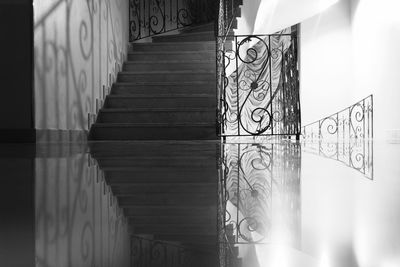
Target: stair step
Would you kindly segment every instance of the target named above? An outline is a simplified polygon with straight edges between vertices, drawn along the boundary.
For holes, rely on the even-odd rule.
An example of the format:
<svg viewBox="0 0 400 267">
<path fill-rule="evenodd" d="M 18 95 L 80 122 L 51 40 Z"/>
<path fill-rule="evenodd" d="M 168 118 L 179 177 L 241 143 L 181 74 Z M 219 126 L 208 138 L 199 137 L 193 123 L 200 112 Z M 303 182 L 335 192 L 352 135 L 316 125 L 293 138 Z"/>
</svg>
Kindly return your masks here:
<svg viewBox="0 0 400 267">
<path fill-rule="evenodd" d="M 178 108 L 186 108 L 190 107 L 203 108 L 216 108 L 216 98 L 214 95 L 206 94 L 195 94 L 191 95 L 187 94 L 161 95 L 162 94 L 154 95 L 140 95 L 138 94 L 134 96 L 128 95 L 109 95 L 106 97 L 105 106 L 107 108 L 144 108 L 149 107 Z"/>
<path fill-rule="evenodd" d="M 176 60 L 198 60 L 211 59 L 209 60 L 215 59 L 215 51 L 151 51 L 141 52 L 133 51 L 128 54 L 128 61 L 154 61 L 159 62 L 157 61 Z"/>
<path fill-rule="evenodd" d="M 129 61 L 125 62 L 123 67 L 123 71 L 156 71 L 169 70 L 171 71 L 198 70 L 202 71 L 207 70 L 215 72 L 216 65 L 215 58 L 207 60 L 176 60 L 154 61 Z"/>
<path fill-rule="evenodd" d="M 146 94 L 150 95 L 157 94 L 173 94 L 171 93 L 180 94 L 205 93 L 216 93 L 216 81 L 214 78 L 213 80 L 201 81 L 194 81 L 178 82 L 174 81 L 170 82 L 139 82 L 123 83 L 119 82 L 114 84 L 110 94 L 118 95 L 121 94 L 125 95 L 128 94 L 134 95 L 139 94 Z"/>
<path fill-rule="evenodd" d="M 192 224 L 190 225 L 203 224 L 207 224 L 211 223 L 215 225 L 216 223 L 216 216 L 205 217 L 200 215 L 188 217 L 189 216 L 142 216 L 130 215 L 132 216 L 127 216 L 131 225 L 136 225 L 151 224 L 155 222 L 161 222 L 167 225 L 170 224 L 179 225 Z"/>
<path fill-rule="evenodd" d="M 173 141 L 168 142 L 162 141 L 152 141 L 148 142 L 136 141 L 122 141 L 120 142 L 101 142 L 89 143 L 90 152 L 93 157 L 98 158 L 134 156 L 141 157 L 165 157 L 178 156 L 191 157 L 200 155 L 210 157 L 216 157 L 218 143 L 212 142 L 184 141 L 179 142 Z"/>
<path fill-rule="evenodd" d="M 143 193 L 147 193 L 151 194 L 158 193 L 167 193 L 172 194 L 184 192 L 191 192 L 194 194 L 211 193 L 216 194 L 216 183 L 167 183 L 169 184 L 163 183 L 134 183 L 136 184 L 122 185 L 115 185 L 111 184 L 114 195 L 119 196 L 125 196 L 130 194 Z"/>
<path fill-rule="evenodd" d="M 204 32 L 198 32 L 184 33 L 175 35 L 171 35 L 157 36 L 152 37 L 154 43 L 165 42 L 207 42 L 214 41 L 215 43 L 215 36 L 214 31 L 208 31 Z"/>
<path fill-rule="evenodd" d="M 126 217 L 135 216 L 145 216 L 149 217 L 160 216 L 168 216 L 172 218 L 175 217 L 193 217 L 197 216 L 206 217 L 216 216 L 215 211 L 216 213 L 216 205 L 207 207 L 189 207 L 181 206 L 171 207 L 149 206 L 131 205 L 131 206 L 124 208 Z"/>
<path fill-rule="evenodd" d="M 181 33 L 201 32 L 210 32 L 214 31 L 215 25 L 215 23 L 213 22 L 209 23 L 200 25 L 194 25 L 190 27 L 186 27 L 180 30 Z"/>
<path fill-rule="evenodd" d="M 118 75 L 118 82 L 136 82 L 157 81 L 163 82 L 180 81 L 192 81 L 211 80 L 215 80 L 215 70 L 198 70 L 192 71 L 189 70 L 185 71 L 147 71 L 125 72 L 120 72 Z"/>
<path fill-rule="evenodd" d="M 146 166 L 141 167 L 141 166 L 118 169 L 118 167 L 115 167 L 111 169 L 104 168 L 106 175 L 106 180 L 109 184 L 118 185 L 127 185 L 141 183 L 190 183 L 211 182 L 215 181 L 216 173 L 215 168 L 207 169 L 202 167 L 198 168 L 194 168 L 190 167 L 184 168 L 184 166 L 170 166 L 166 167 L 156 166 L 149 168 Z"/>
<path fill-rule="evenodd" d="M 156 240 L 157 239 L 164 240 L 177 241 L 181 242 L 185 245 L 196 244 L 196 245 L 201 244 L 205 244 L 213 246 L 214 245 L 216 250 L 216 248 L 217 238 L 216 233 L 216 231 L 214 236 L 210 235 L 195 235 L 197 234 L 189 235 L 168 234 L 163 234 L 155 235 Z"/>
<path fill-rule="evenodd" d="M 185 192 L 181 193 L 177 193 L 172 195 L 167 193 L 138 193 L 133 195 L 127 196 L 118 196 L 118 202 L 120 207 L 128 207 L 132 205 L 150 206 L 173 207 L 177 206 L 188 207 L 207 207 L 213 205 L 216 201 L 215 192 L 206 193 L 202 194 L 194 194 L 191 192 Z"/>
<path fill-rule="evenodd" d="M 172 157 L 168 158 L 162 157 L 150 157 L 146 158 L 140 157 L 124 157 L 122 158 L 104 158 L 98 159 L 99 164 L 101 164 L 106 168 L 118 168 L 120 169 L 125 168 L 128 170 L 133 167 L 144 166 L 151 168 L 164 168 L 168 166 L 174 169 L 181 167 L 182 168 L 186 168 L 190 166 L 194 168 L 211 168 L 215 166 L 215 159 L 210 161 L 210 158 L 202 157 L 192 158 L 194 157 L 190 157 L 191 163 L 184 161 L 188 159 L 187 157 Z"/>
<path fill-rule="evenodd" d="M 217 139 L 215 122 L 214 124 L 207 123 L 193 123 L 189 124 L 169 123 L 146 123 L 148 124 L 138 123 L 134 124 L 130 123 L 95 123 L 92 127 L 89 138 L 92 140 L 215 140 Z"/>
<path fill-rule="evenodd" d="M 152 43 L 132 43 L 131 47 L 133 52 L 138 51 L 136 52 L 152 51 L 150 52 L 159 51 L 190 51 L 194 52 L 203 51 L 215 51 L 216 47 L 215 46 L 215 42 L 211 41 L 207 42 L 174 42 Z"/>
<path fill-rule="evenodd" d="M 101 109 L 98 116 L 98 122 L 105 123 L 174 123 L 178 122 L 180 123 L 203 122 L 211 122 L 215 121 L 215 109 L 209 108 L 141 108 L 119 109 Z"/>
<path fill-rule="evenodd" d="M 133 227 L 135 233 L 140 234 L 145 233 L 149 233 L 157 235 L 161 235 L 165 234 L 169 235 L 173 234 L 186 235 L 203 235 L 208 236 L 206 235 L 216 236 L 216 229 L 215 231 L 216 226 L 210 223 L 208 224 L 189 224 L 181 225 L 162 224 L 160 221 L 160 224 L 150 224 L 134 225 Z"/>
</svg>

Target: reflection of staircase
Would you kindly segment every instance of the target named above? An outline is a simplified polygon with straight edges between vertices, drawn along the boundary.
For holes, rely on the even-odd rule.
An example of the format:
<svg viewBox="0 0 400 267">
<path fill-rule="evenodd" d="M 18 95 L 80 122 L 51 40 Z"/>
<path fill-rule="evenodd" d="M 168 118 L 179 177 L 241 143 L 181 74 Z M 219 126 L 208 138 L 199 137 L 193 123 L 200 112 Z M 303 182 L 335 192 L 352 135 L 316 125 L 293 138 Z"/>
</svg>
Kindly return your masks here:
<svg viewBox="0 0 400 267">
<path fill-rule="evenodd" d="M 133 235 L 175 244 L 186 248 L 194 253 L 197 264 L 187 266 L 216 266 L 217 260 L 217 231 L 216 227 L 217 177 L 216 161 L 217 145 L 210 142 L 196 143 L 186 142 L 182 143 L 154 142 L 97 142 L 90 144 L 91 153 L 105 174 L 105 178 L 129 220 Z"/>
<path fill-rule="evenodd" d="M 216 139 L 216 105 L 215 40 L 212 23 L 187 29 L 176 35 L 163 35 L 153 37 L 153 43 L 134 43 L 128 57 L 128 61 L 124 64 L 123 71 L 119 73 L 117 82 L 113 86 L 111 93 L 106 99 L 104 107 L 100 111 L 96 123 L 92 126 L 90 138 L 94 140 L 132 140 L 155 139 L 161 140 L 176 139 Z"/>
</svg>

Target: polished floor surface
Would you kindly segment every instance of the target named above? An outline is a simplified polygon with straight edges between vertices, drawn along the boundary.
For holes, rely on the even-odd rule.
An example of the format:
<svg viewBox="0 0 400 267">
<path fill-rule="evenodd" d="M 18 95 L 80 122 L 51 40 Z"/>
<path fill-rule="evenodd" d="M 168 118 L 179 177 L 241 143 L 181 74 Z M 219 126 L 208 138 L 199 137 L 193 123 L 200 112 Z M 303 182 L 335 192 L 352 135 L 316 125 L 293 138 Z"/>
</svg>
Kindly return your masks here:
<svg viewBox="0 0 400 267">
<path fill-rule="evenodd" d="M 223 143 L 211 141 L 195 142 L 101 142 L 81 144 L 0 145 L 1 192 L 0 197 L 0 266 L 192 266 L 295 267 L 394 267 L 400 265 L 400 144 L 367 141 L 335 143 L 252 140 L 229 140 Z"/>
</svg>

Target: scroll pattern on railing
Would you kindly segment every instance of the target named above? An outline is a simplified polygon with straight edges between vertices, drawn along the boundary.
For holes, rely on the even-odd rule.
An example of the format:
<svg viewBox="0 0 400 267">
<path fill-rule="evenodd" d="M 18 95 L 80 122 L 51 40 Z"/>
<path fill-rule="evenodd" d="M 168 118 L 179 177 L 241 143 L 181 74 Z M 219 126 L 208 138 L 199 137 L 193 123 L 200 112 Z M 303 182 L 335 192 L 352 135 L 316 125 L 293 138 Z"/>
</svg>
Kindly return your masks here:
<svg viewBox="0 0 400 267">
<path fill-rule="evenodd" d="M 300 184 L 300 174 L 301 152 L 300 144 L 290 142 L 283 144 L 223 144 L 223 154 L 221 160 L 219 172 L 219 227 L 219 235 L 221 244 L 227 241 L 221 239 L 222 233 L 229 237 L 227 243 L 236 246 L 255 244 L 269 244 L 280 238 L 274 229 L 279 229 L 288 234 L 287 239 L 278 241 L 296 248 L 300 247 L 301 207 Z"/>
<path fill-rule="evenodd" d="M 300 135 L 300 116 L 299 81 L 297 55 L 297 35 L 296 26 L 276 34 L 251 36 L 226 36 L 217 38 L 218 49 L 217 54 L 218 95 L 219 99 L 217 119 L 219 127 L 218 131 L 221 136 L 294 135 Z M 230 47 L 233 39 L 233 48 Z"/>
<path fill-rule="evenodd" d="M 147 37 L 183 28 L 187 26 L 211 22 L 214 21 L 216 13 L 216 2 L 212 0 L 130 0 L 130 41 L 132 42 Z"/>
<path fill-rule="evenodd" d="M 312 123 L 308 124 L 302 128 L 302 137 L 308 140 L 323 139 L 326 141 L 331 140 L 337 141 L 339 140 L 358 139 L 364 138 L 369 139 L 373 139 L 373 96 L 370 95 L 355 104 L 329 116 Z"/>
<path fill-rule="evenodd" d="M 347 166 L 360 172 L 368 179 L 373 179 L 373 96 L 370 95 L 355 104 L 332 115 L 307 125 L 302 128 L 303 144 L 304 151 L 319 155 L 327 158 L 336 160 L 343 163 Z"/>
</svg>

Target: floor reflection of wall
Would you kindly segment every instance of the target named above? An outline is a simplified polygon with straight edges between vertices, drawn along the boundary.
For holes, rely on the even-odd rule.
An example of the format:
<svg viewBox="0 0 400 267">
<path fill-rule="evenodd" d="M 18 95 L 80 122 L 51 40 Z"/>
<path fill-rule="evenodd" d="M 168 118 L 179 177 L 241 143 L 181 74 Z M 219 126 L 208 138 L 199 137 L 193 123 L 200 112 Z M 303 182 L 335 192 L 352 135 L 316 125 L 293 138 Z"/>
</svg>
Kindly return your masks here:
<svg viewBox="0 0 400 267">
<path fill-rule="evenodd" d="M 0 246 L 0 266 L 14 267 L 17 266 L 32 266 L 34 261 L 34 246 L 35 242 L 34 229 L 34 208 L 33 199 L 34 177 L 33 173 L 34 167 L 33 155 L 35 150 L 33 145 L 11 145 L 0 144 Z"/>
<path fill-rule="evenodd" d="M 36 199 L 36 266 L 114 266 L 118 267 L 129 266 L 129 238 L 127 222 L 123 214 L 105 181 L 102 174 L 85 153 L 78 153 L 67 157 L 37 158 L 35 163 L 36 185 L 35 191 Z"/>
<path fill-rule="evenodd" d="M 246 255 L 257 253 L 254 244 L 281 244 L 300 250 L 301 236 L 301 195 L 300 188 L 301 150 L 300 145 L 287 142 L 279 144 L 224 144 L 220 178 L 225 189 L 224 198 L 226 202 L 222 204 L 225 211 L 224 219 L 226 227 L 233 229 L 234 240 L 232 244 L 239 247 L 239 256 L 245 262 Z"/>
</svg>

